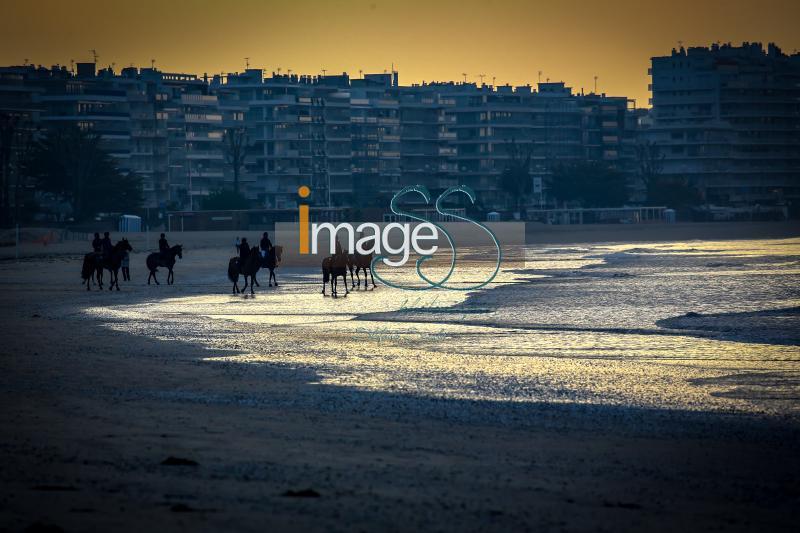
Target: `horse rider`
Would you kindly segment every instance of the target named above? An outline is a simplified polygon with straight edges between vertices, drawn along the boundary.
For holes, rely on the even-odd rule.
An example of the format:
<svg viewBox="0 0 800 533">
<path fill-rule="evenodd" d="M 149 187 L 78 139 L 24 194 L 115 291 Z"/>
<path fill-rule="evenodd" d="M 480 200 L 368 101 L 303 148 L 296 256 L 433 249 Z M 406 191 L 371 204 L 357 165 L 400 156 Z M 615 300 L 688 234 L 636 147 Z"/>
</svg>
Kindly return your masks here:
<svg viewBox="0 0 800 533">
<path fill-rule="evenodd" d="M 159 252 L 162 259 L 166 259 L 166 254 L 170 248 L 164 233 L 160 233 L 160 238 L 158 242 L 159 248 Z"/>
<path fill-rule="evenodd" d="M 240 244 L 240 249 L 239 254 L 240 252 L 239 263 L 240 267 L 243 266 L 250 252 L 250 248 L 246 238 L 243 237 Z"/>
<path fill-rule="evenodd" d="M 260 241 L 260 247 L 262 258 L 266 258 L 266 255 L 272 247 L 272 243 L 268 237 L 268 232 L 264 232 L 262 237 Z"/>
<path fill-rule="evenodd" d="M 100 243 L 101 245 L 101 252 L 105 258 L 110 258 L 113 248 L 110 237 L 109 232 L 104 232 L 104 236 Z"/>
<path fill-rule="evenodd" d="M 99 233 L 95 232 L 94 234 L 94 238 L 91 245 L 92 245 L 93 251 L 96 253 L 100 253 L 102 248 L 102 242 L 100 238 Z"/>
</svg>

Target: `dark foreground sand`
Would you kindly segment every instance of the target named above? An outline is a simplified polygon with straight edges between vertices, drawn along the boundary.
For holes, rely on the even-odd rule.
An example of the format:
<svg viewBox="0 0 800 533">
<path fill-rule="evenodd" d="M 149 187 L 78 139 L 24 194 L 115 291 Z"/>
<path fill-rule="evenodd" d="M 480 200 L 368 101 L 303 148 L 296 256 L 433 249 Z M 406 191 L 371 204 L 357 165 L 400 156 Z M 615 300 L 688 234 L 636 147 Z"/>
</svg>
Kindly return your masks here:
<svg viewBox="0 0 800 533">
<path fill-rule="evenodd" d="M 541 424 L 519 429 L 507 420 L 493 424 L 448 420 L 446 403 L 438 415 L 421 418 L 403 410 L 404 398 L 392 398 L 393 412 L 377 415 L 374 406 L 387 404 L 384 393 L 357 392 L 347 408 L 335 409 L 306 390 L 319 387 L 316 376 L 267 365 L 245 369 L 239 364 L 201 362 L 201 348 L 114 332 L 79 313 L 81 307 L 115 295 L 81 292 L 74 255 L 0 264 L 0 453 L 0 530 L 17 531 L 50 525 L 69 531 L 321 530 L 325 531 L 796 531 L 800 510 L 800 430 L 795 421 L 693 413 L 628 412 L 618 409 L 572 407 L 530 412 L 526 416 L 542 416 Z M 125 297 L 141 301 L 156 296 L 137 283 Z M 168 456 L 192 460 L 197 465 L 164 465 Z M 309 488 L 320 497 L 286 496 Z M 665 423 L 642 426 L 631 421 L 644 418 Z M 319 399 L 320 404 L 293 402 L 299 396 Z M 175 391 L 204 391 L 196 400 Z"/>
</svg>

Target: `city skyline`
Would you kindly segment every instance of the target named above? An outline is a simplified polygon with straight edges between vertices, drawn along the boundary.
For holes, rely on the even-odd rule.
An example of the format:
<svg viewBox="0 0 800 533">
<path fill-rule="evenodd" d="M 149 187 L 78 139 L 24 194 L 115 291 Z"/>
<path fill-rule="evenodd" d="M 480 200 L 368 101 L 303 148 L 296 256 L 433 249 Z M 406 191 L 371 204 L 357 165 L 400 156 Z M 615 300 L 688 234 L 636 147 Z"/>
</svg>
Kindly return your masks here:
<svg viewBox="0 0 800 533">
<path fill-rule="evenodd" d="M 284 5 L 271 2 L 240 2 L 233 8 L 200 1 L 176 2 L 164 7 L 152 2 L 114 6 L 110 13 L 107 4 L 90 0 L 80 13 L 67 5 L 47 1 L 36 5 L 10 4 L 0 32 L 0 64 L 22 64 L 26 61 L 47 66 L 92 60 L 92 50 L 98 51 L 100 68 L 114 63 L 117 71 L 131 63 L 139 67 L 152 65 L 163 71 L 213 74 L 243 71 L 248 62 L 251 68 L 302 74 L 351 74 L 399 70 L 402 84 L 455 80 L 489 84 L 534 85 L 539 81 L 563 81 L 577 92 L 593 90 L 596 75 L 598 92 L 635 99 L 638 107 L 648 107 L 648 69 L 651 56 L 666 55 L 674 46 L 706 46 L 714 42 L 772 41 L 789 53 L 800 46 L 800 39 L 790 24 L 800 16 L 800 6 L 780 0 L 752 6 L 741 2 L 690 4 L 686 2 L 644 7 L 638 2 L 621 1 L 600 5 L 548 6 L 510 0 L 494 4 L 444 1 L 431 5 L 414 2 L 350 1 L 331 3 L 307 1 Z M 640 16 L 643 11 L 660 22 L 654 25 Z M 49 13 L 45 21 L 36 17 L 43 12 Z"/>
</svg>

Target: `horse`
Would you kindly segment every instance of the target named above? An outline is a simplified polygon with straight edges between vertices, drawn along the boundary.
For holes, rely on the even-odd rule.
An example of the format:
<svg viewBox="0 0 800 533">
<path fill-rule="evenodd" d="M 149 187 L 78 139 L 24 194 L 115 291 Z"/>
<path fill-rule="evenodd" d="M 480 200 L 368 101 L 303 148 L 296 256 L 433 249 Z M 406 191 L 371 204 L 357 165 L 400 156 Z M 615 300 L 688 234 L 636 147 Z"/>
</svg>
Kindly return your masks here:
<svg viewBox="0 0 800 533">
<path fill-rule="evenodd" d="M 250 282 L 251 294 L 254 294 L 253 286 L 260 286 L 256 279 L 256 275 L 261 266 L 261 258 L 258 246 L 254 246 L 242 264 L 239 257 L 232 257 L 229 261 L 228 274 L 229 280 L 233 282 L 233 294 L 242 293 L 245 291 L 248 285 L 248 277 L 251 277 Z M 238 280 L 240 275 L 244 276 L 245 282 L 244 287 L 240 290 L 238 286 Z"/>
<path fill-rule="evenodd" d="M 350 274 L 351 282 L 351 288 L 355 288 L 356 284 L 353 278 L 353 273 L 355 269 L 355 276 L 358 281 L 358 286 L 360 290 L 360 281 L 359 270 L 363 270 L 365 278 L 365 290 L 368 286 L 368 282 L 366 276 L 368 269 L 372 280 L 372 289 L 376 287 L 372 273 L 371 265 L 373 257 L 373 253 L 371 252 L 367 255 L 365 255 L 358 253 L 352 254 L 348 254 L 347 259 L 348 259 L 347 264 Z"/>
<path fill-rule="evenodd" d="M 346 291 L 345 296 L 349 293 L 346 274 L 348 261 L 347 254 L 339 253 L 324 259 L 322 263 L 323 283 L 322 294 L 325 295 L 325 285 L 330 281 L 332 296 L 337 298 L 337 293 L 338 277 L 342 277 Z"/>
<path fill-rule="evenodd" d="M 85 254 L 83 261 L 81 275 L 82 280 L 86 283 L 86 287 L 87 291 L 91 291 L 90 286 L 93 280 L 93 277 L 96 277 L 98 281 L 99 287 L 102 291 L 102 272 L 103 268 L 102 261 L 102 255 L 98 252 L 93 252 Z"/>
<path fill-rule="evenodd" d="M 102 268 L 101 269 L 100 280 L 102 284 L 102 269 L 107 269 L 110 273 L 110 281 L 109 290 L 113 290 L 115 285 L 118 291 L 120 290 L 118 282 L 118 272 L 121 266 L 122 260 L 126 251 L 130 253 L 133 249 L 127 239 L 124 238 L 114 246 L 109 256 L 101 259 Z"/>
<path fill-rule="evenodd" d="M 278 283 L 274 271 L 280 262 L 283 248 L 280 246 L 273 246 L 267 251 L 263 260 L 262 266 L 270 271 L 269 276 L 269 286 L 272 287 L 273 285 L 272 281 L 274 280 L 274 286 L 278 287 Z"/>
<path fill-rule="evenodd" d="M 182 259 L 182 245 L 176 245 L 163 252 L 150 253 L 146 259 L 146 265 L 150 272 L 147 282 L 149 286 L 151 277 L 158 286 L 159 284 L 156 277 L 157 267 L 163 267 L 168 268 L 167 284 L 174 284 L 174 275 L 173 268 L 176 262 L 176 257 Z"/>
</svg>

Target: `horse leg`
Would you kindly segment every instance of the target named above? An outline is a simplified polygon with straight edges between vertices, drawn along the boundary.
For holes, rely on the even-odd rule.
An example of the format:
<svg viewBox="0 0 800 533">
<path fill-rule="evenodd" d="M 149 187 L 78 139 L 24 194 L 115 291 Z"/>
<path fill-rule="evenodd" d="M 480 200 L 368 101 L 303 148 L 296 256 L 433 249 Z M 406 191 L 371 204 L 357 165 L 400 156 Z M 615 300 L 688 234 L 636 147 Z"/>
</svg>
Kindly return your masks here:
<svg viewBox="0 0 800 533">
<path fill-rule="evenodd" d="M 115 283 L 117 291 L 121 290 L 120 289 L 118 281 L 119 271 L 115 269 L 114 274 Z"/>
<path fill-rule="evenodd" d="M 254 295 L 254 286 L 259 284 L 258 283 L 256 278 L 256 274 L 254 273 L 251 277 L 251 281 L 250 285 L 251 295 Z"/>
<path fill-rule="evenodd" d="M 174 273 L 172 269 L 170 268 L 168 272 L 168 277 L 167 281 L 169 285 L 173 284 L 174 282 Z"/>
<path fill-rule="evenodd" d="M 160 285 L 160 284 L 157 279 L 156 270 L 152 270 L 154 271 L 151 271 L 152 277 L 153 275 L 153 280 L 155 281 L 156 285 Z"/>
<path fill-rule="evenodd" d="M 342 274 L 342 276 L 345 289 L 345 297 L 350 292 L 348 288 L 346 272 Z"/>
<path fill-rule="evenodd" d="M 373 277 L 371 266 L 369 270 L 369 271 L 371 279 L 372 279 L 372 288 L 374 289 L 376 286 L 374 280 L 374 275 Z M 365 268 L 365 289 L 366 287 L 366 266 Z"/>
<path fill-rule="evenodd" d="M 260 285 L 257 280 L 256 275 L 256 273 L 254 273 L 252 277 L 253 282 L 251 282 L 251 289 L 254 281 L 255 285 L 260 287 Z"/>
</svg>

